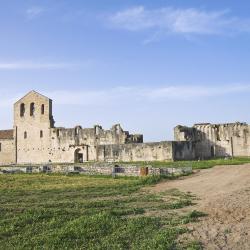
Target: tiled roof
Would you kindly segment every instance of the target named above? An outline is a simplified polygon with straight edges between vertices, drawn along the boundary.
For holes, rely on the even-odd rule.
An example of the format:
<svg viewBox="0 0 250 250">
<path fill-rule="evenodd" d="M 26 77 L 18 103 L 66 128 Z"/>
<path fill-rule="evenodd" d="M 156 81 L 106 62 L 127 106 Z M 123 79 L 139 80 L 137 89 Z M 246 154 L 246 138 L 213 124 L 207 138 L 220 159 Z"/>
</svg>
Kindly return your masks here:
<svg viewBox="0 0 250 250">
<path fill-rule="evenodd" d="M 0 130 L 0 139 L 13 139 L 13 136 L 14 130 Z"/>
</svg>

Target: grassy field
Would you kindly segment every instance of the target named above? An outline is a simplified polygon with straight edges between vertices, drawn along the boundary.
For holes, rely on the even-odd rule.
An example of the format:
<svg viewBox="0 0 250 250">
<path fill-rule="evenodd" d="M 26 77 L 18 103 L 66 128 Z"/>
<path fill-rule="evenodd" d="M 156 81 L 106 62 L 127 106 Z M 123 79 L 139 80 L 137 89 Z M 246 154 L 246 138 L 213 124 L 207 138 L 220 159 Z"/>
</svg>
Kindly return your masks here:
<svg viewBox="0 0 250 250">
<path fill-rule="evenodd" d="M 185 214 L 178 212 L 181 208 L 192 205 L 195 200 L 191 195 L 182 193 L 176 190 L 172 190 L 158 195 L 150 193 L 146 187 L 160 180 L 156 178 L 122 178 L 114 179 L 110 177 L 92 176 L 66 175 L 27 174 L 25 175 L 0 175 L 0 249 L 116 249 L 200 249 L 199 243 L 193 242 L 178 243 L 177 237 L 187 231 L 185 224 L 198 219 L 202 214 L 195 211 Z"/>
<path fill-rule="evenodd" d="M 234 157 L 236 158 L 232 158 L 226 159 L 222 158 L 206 160 L 197 161 L 185 161 L 163 162 L 159 161 L 151 162 L 134 162 L 134 164 L 142 165 L 151 165 L 154 167 L 187 167 L 192 166 L 194 170 L 195 169 L 204 169 L 213 167 L 219 165 L 239 165 L 247 163 L 250 163 L 250 157 Z"/>
<path fill-rule="evenodd" d="M 179 167 L 193 167 L 193 169 L 204 169 L 213 167 L 219 165 L 239 165 L 243 164 L 250 163 L 250 157 L 236 157 L 232 158 L 224 159 L 226 158 L 219 158 L 206 160 L 196 161 L 198 160 L 190 161 L 160 161 L 146 162 L 142 161 L 138 162 L 117 162 L 117 164 L 134 165 L 141 166 L 145 166 L 149 165 L 155 167 L 174 167 L 172 168 Z M 83 166 L 95 164 L 93 163 L 101 163 L 99 162 L 86 162 L 84 163 L 77 163 L 78 166 L 83 165 Z M 76 165 L 75 163 L 63 163 L 65 164 L 59 163 L 52 163 L 52 165 L 68 165 L 66 166 L 72 165 Z M 20 166 L 31 166 L 29 165 L 36 166 L 41 166 L 41 164 L 27 164 L 23 165 L 17 165 Z M 5 166 L 0 166 L 3 167 Z"/>
</svg>

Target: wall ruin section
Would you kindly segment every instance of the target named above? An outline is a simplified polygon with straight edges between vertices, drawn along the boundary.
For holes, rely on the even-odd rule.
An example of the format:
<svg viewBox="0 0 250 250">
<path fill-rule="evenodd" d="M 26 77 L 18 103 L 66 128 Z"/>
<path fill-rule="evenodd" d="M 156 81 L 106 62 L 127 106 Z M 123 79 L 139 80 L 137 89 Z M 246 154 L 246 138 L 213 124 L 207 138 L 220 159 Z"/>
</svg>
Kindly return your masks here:
<svg viewBox="0 0 250 250">
<path fill-rule="evenodd" d="M 195 158 L 203 159 L 207 158 L 220 157 L 239 157 L 250 156 L 250 128 L 248 124 L 236 122 L 237 123 L 215 124 L 211 124 L 207 123 L 203 124 L 196 124 L 192 127 L 181 126 L 177 126 L 174 131 L 175 139 L 177 141 L 188 141 L 192 142 L 195 149 Z"/>
</svg>

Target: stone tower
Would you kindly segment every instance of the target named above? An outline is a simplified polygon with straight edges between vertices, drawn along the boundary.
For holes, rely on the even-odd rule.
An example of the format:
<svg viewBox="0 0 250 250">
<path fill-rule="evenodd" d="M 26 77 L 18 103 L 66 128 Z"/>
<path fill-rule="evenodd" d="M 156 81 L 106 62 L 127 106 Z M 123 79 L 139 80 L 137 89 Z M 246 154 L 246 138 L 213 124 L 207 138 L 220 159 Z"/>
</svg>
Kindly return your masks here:
<svg viewBox="0 0 250 250">
<path fill-rule="evenodd" d="M 31 91 L 21 99 L 14 104 L 14 137 L 15 141 L 16 153 L 15 157 L 17 163 L 44 162 L 49 162 L 49 155 L 47 149 L 51 148 L 50 147 L 50 128 L 54 127 L 54 120 L 52 114 L 52 100 L 34 91 Z"/>
</svg>

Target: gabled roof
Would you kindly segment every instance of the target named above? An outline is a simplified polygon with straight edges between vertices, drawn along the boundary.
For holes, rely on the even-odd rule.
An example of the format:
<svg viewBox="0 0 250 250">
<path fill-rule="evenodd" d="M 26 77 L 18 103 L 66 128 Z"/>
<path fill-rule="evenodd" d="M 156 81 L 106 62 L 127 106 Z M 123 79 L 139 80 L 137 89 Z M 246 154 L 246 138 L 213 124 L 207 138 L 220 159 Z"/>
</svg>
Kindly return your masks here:
<svg viewBox="0 0 250 250">
<path fill-rule="evenodd" d="M 29 92 L 24 96 L 17 101 L 16 100 L 15 104 L 19 102 L 21 100 L 27 96 L 31 94 L 35 94 L 40 95 L 40 96 L 49 100 L 52 100 L 50 98 L 46 97 L 46 96 L 41 94 L 38 92 L 34 90 L 33 90 Z"/>
<path fill-rule="evenodd" d="M 0 130 L 0 139 L 13 139 L 14 137 L 14 130 Z"/>
</svg>

